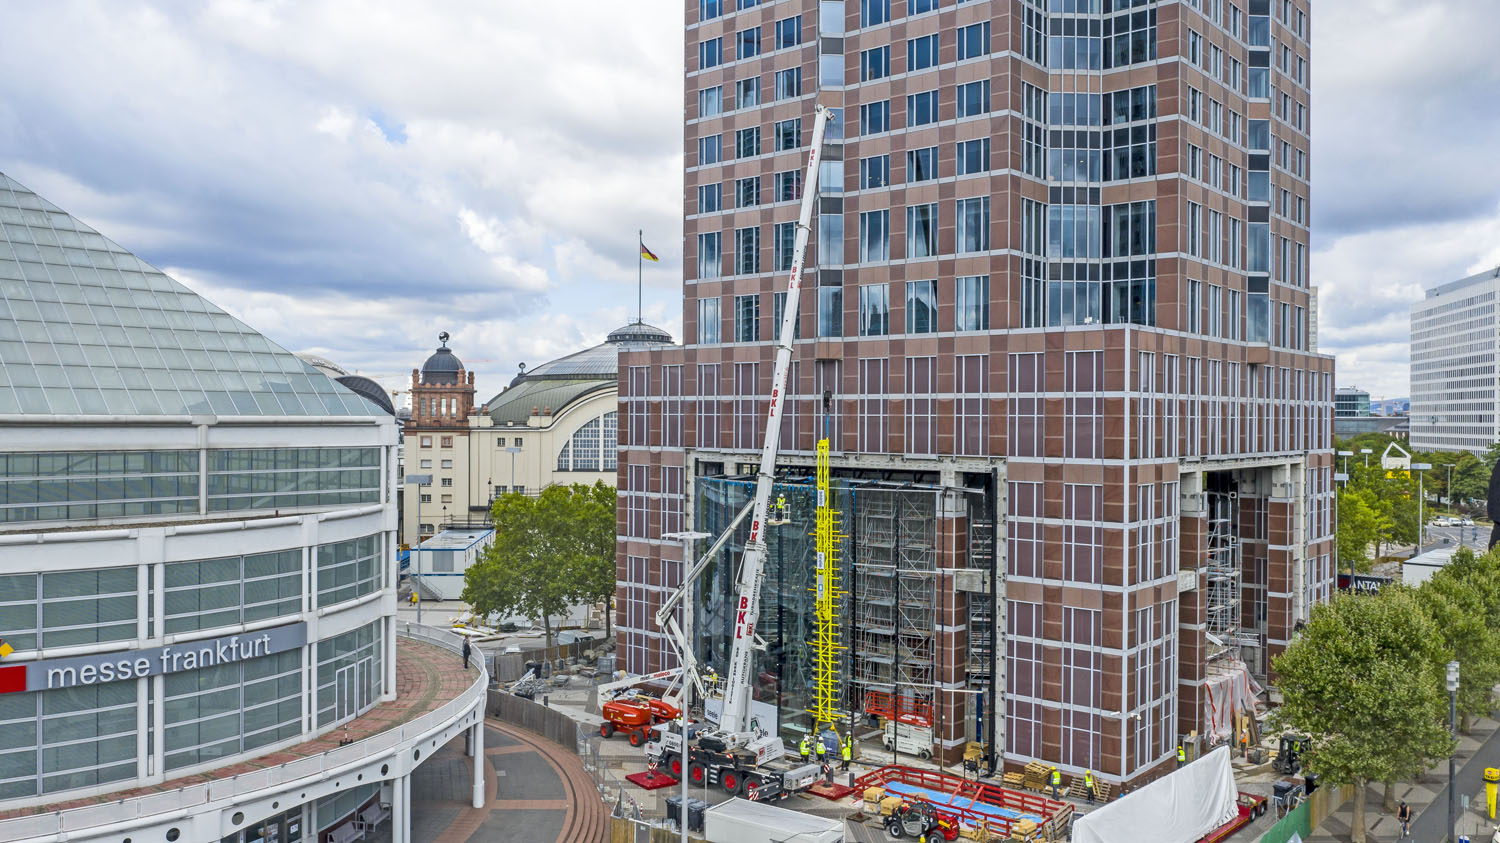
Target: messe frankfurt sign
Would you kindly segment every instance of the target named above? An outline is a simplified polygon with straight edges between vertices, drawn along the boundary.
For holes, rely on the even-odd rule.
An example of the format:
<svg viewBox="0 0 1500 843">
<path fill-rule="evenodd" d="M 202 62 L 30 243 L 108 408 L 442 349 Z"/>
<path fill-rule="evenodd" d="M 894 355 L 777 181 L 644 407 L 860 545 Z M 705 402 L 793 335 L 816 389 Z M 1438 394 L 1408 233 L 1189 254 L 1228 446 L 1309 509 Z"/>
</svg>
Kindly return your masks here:
<svg viewBox="0 0 1500 843">
<path fill-rule="evenodd" d="M 36 661 L 10 666 L 0 666 L 0 693 L 49 690 L 93 685 L 191 670 L 222 666 L 299 648 L 305 645 L 307 632 L 305 621 L 254 632 L 185 642 L 143 650 L 116 652 L 72 658 Z"/>
</svg>

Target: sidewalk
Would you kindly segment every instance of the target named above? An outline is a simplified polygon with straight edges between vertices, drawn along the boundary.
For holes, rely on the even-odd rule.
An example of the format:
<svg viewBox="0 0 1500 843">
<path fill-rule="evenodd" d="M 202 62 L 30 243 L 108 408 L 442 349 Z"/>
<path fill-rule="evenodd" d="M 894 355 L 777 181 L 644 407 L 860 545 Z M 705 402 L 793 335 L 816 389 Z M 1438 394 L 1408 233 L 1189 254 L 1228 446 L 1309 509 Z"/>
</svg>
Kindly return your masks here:
<svg viewBox="0 0 1500 843">
<path fill-rule="evenodd" d="M 1458 759 L 1459 767 L 1458 783 L 1460 798 L 1467 793 L 1471 808 L 1465 812 L 1460 805 L 1459 830 L 1477 840 L 1489 840 L 1488 833 L 1475 835 L 1476 829 L 1488 829 L 1481 772 L 1487 766 L 1500 766 L 1500 722 L 1490 718 L 1481 718 L 1474 721 L 1469 735 L 1459 735 Z M 1395 783 L 1394 793 L 1397 803 L 1404 800 L 1411 806 L 1415 817 L 1411 840 L 1432 843 L 1443 840 L 1447 817 L 1448 764 L 1446 759 L 1413 781 Z M 1400 829 L 1393 813 L 1385 813 L 1381 807 L 1384 785 L 1376 782 L 1366 788 L 1366 817 L 1367 839 L 1371 843 L 1394 843 L 1400 839 Z M 1306 843 L 1345 843 L 1349 841 L 1353 820 L 1353 798 L 1319 824 Z"/>
</svg>

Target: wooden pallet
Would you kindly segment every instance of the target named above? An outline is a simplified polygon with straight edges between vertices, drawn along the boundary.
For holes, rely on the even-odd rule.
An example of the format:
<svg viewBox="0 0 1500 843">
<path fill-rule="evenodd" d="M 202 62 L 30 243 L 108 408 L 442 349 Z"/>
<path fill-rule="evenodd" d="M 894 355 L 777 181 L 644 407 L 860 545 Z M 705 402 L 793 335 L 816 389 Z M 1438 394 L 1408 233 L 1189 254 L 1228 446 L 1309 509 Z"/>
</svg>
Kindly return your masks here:
<svg viewBox="0 0 1500 843">
<path fill-rule="evenodd" d="M 1089 797 L 1084 778 L 1080 776 L 1074 776 L 1071 781 L 1066 795 L 1071 798 L 1085 800 Z M 1108 802 L 1112 798 L 1113 790 L 1113 785 L 1109 782 L 1096 778 L 1094 782 L 1095 798 L 1097 802 Z"/>
<path fill-rule="evenodd" d="M 1006 772 L 1003 776 L 1003 782 L 1006 787 L 1017 788 L 1023 788 L 1025 785 L 1025 777 L 1023 773 L 1019 772 Z"/>
</svg>

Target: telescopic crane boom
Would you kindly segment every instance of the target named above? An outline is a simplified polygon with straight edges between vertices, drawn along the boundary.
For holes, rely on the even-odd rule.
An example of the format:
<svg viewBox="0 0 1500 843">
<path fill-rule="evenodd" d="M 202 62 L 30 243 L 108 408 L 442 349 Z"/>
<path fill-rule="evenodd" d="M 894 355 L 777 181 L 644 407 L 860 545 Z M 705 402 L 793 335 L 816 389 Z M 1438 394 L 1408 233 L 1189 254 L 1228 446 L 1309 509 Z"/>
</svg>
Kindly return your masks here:
<svg viewBox="0 0 1500 843">
<path fill-rule="evenodd" d="M 765 433 L 754 495 L 748 507 L 750 518 L 749 534 L 739 566 L 734 610 L 732 646 L 723 684 L 723 706 L 717 729 L 703 735 L 722 752 L 744 748 L 767 737 L 751 725 L 750 708 L 754 651 L 763 647 L 755 633 L 767 552 L 765 529 L 774 478 L 785 395 L 802 290 L 802 273 L 816 198 L 819 169 L 829 110 L 818 104 L 815 113 L 783 315 L 779 329 Z M 687 589 L 745 516 L 743 511 L 709 551 L 685 576 L 682 586 L 664 604 L 657 617 L 659 628 L 668 632 L 681 657 L 687 681 L 701 687 L 691 644 L 682 634 L 672 615 Z"/>
</svg>

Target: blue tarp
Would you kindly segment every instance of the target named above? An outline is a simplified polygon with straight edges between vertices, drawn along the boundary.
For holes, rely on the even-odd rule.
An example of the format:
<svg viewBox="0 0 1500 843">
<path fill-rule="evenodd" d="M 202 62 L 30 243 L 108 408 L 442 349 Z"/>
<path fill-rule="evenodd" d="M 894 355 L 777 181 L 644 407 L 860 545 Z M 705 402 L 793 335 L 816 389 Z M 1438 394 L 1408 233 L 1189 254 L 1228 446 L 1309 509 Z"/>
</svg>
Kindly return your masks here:
<svg viewBox="0 0 1500 843">
<path fill-rule="evenodd" d="M 1013 822 L 1022 819 L 1028 819 L 1040 825 L 1044 820 L 1040 817 L 980 801 L 966 796 L 956 797 L 951 793 L 909 785 L 895 781 L 885 784 L 885 789 L 891 794 L 918 798 L 940 808 L 947 806 L 964 809 L 974 813 L 994 818 L 1002 818 Z"/>
</svg>

